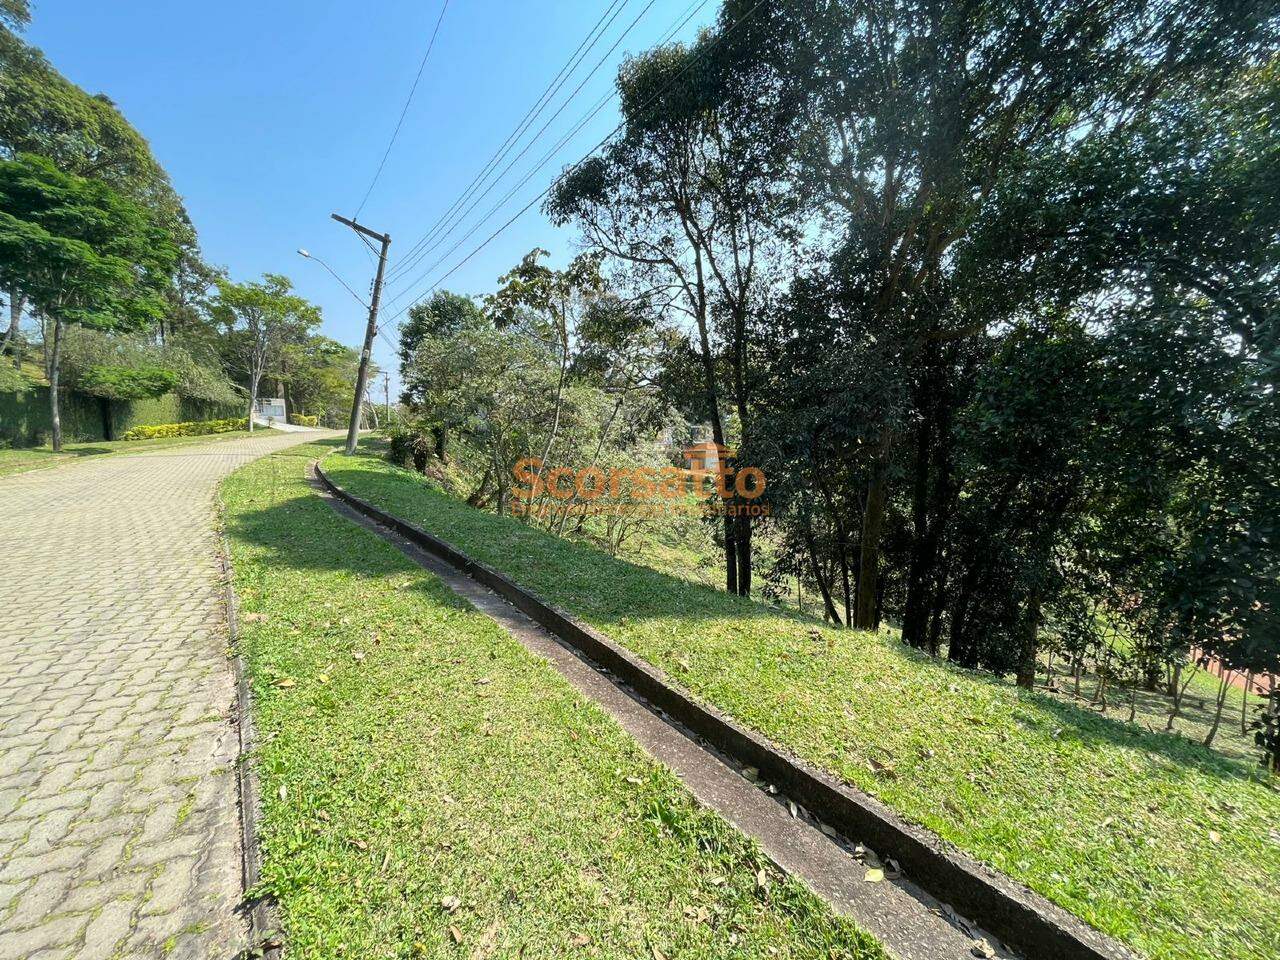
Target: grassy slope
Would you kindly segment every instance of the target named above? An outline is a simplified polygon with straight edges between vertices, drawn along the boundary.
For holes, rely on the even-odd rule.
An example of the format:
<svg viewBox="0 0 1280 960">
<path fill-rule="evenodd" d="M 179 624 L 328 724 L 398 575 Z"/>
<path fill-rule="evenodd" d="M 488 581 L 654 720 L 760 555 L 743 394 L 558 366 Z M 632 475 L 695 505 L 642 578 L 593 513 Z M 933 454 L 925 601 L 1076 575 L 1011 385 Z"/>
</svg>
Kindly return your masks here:
<svg viewBox="0 0 1280 960">
<path fill-rule="evenodd" d="M 820 630 L 815 624 L 551 537 L 511 520 L 481 513 L 436 492 L 414 475 L 372 458 L 330 459 L 326 465 L 337 482 L 447 540 L 575 613 L 663 669 L 701 697 L 846 780 L 876 795 L 906 815 L 1154 958 L 1280 957 L 1280 917 L 1273 905 L 1280 882 L 1280 794 L 1255 781 L 1253 766 L 1197 747 L 1180 738 L 1149 734 L 1052 699 L 928 660 L 884 637 Z M 870 760 L 892 766 L 892 772 L 874 772 Z"/>
<path fill-rule="evenodd" d="M 292 957 L 635 957 L 879 958 L 879 948 L 795 881 L 766 866 L 754 846 L 717 816 L 697 807 L 674 775 L 650 761 L 631 739 L 544 663 L 381 540 L 334 514 L 304 483 L 304 467 L 326 447 L 310 444 L 257 462 L 233 475 L 222 488 L 242 616 L 242 641 L 253 679 L 264 799 L 265 884 L 280 897 Z M 451 914 L 441 904 L 455 896 L 461 902 Z"/>
<path fill-rule="evenodd" d="M 101 441 L 64 444 L 63 453 L 55 454 L 49 447 L 0 449 L 0 476 L 54 466 L 63 463 L 119 454 L 142 453 L 153 450 L 240 438 L 250 436 L 247 431 L 234 432 L 194 437 L 178 437 L 131 441 Z"/>
</svg>

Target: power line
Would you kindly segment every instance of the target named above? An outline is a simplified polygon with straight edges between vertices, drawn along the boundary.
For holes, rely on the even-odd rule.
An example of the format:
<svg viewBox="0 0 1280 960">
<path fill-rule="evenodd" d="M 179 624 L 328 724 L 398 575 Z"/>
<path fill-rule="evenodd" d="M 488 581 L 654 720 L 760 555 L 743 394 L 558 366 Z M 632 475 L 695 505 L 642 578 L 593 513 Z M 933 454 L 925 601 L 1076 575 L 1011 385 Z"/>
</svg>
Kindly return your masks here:
<svg viewBox="0 0 1280 960">
<path fill-rule="evenodd" d="M 400 132 L 432 51 L 448 6 L 449 0 L 444 0 L 428 44 L 394 130 L 374 176 L 363 198 L 352 219 L 357 219 L 368 201 L 381 176 Z"/>
<path fill-rule="evenodd" d="M 428 247 L 419 253 L 411 266 L 421 261 L 433 250 L 439 247 L 451 233 L 459 227 L 482 200 L 491 193 L 512 168 L 519 162 L 567 107 L 618 48 L 626 37 L 653 6 L 657 0 L 649 0 L 641 12 L 622 33 L 570 95 L 524 147 L 506 166 L 498 176 L 484 191 L 474 198 L 465 211 Z"/>
<path fill-rule="evenodd" d="M 598 100 L 589 112 L 585 115 L 545 153 L 535 166 L 531 169 L 461 237 L 443 254 L 420 273 L 414 282 L 389 300 L 389 304 L 397 303 L 410 293 L 415 285 L 420 283 L 433 273 L 439 266 L 461 247 L 487 222 L 554 157 L 556 153 L 584 128 L 607 104 L 612 94 L 607 94 Z"/>
<path fill-rule="evenodd" d="M 390 272 L 389 281 L 405 270 L 404 261 L 413 256 L 423 245 L 431 240 L 439 229 L 475 192 L 556 95 L 568 78 L 608 29 L 630 0 L 612 0 L 590 31 L 544 90 L 542 94 L 463 192 L 417 241 L 409 248 L 401 262 Z"/>
<path fill-rule="evenodd" d="M 611 90 L 606 93 L 567 133 L 563 135 L 525 176 L 501 198 L 497 203 L 439 258 L 422 272 L 415 281 L 390 300 L 393 304 L 402 300 L 415 284 L 419 283 L 460 247 L 497 213 L 511 198 L 517 192 L 553 158 L 557 151 L 581 131 L 602 110 L 604 106 L 613 96 L 617 95 L 617 91 Z M 414 260 L 414 264 L 419 263 L 429 253 L 440 246 L 441 242 L 460 225 L 481 200 L 491 192 L 501 179 L 501 175 L 467 209 L 449 229 L 434 243 L 419 254 Z M 688 23 L 706 4 L 709 0 L 695 0 L 694 4 L 686 10 L 685 14 L 669 29 L 657 46 L 663 46 L 685 27 Z M 503 177 L 524 154 L 537 138 L 537 136 L 503 171 Z M 601 62 L 607 59 L 621 42 L 621 36 Z M 563 111 L 566 102 L 556 115 Z M 647 6 L 641 15 L 648 10 Z"/>
<path fill-rule="evenodd" d="M 486 247 L 550 192 L 556 182 L 573 171 L 624 128 L 626 121 L 624 117 L 615 128 L 513 216 L 437 280 L 423 296 L 430 295 L 445 281 Z M 598 114 L 612 96 L 618 95 L 614 92 L 607 95 L 538 163 L 486 216 L 473 227 L 468 237 L 502 207 L 511 196 L 545 165 L 557 149 Z M 693 66 L 692 60 L 641 106 L 643 111 L 675 85 Z M 758 0 L 753 6 L 713 41 L 712 48 L 721 43 L 726 36 L 751 17 L 765 1 Z M 411 285 L 390 301 L 397 302 L 428 277 L 436 267 L 465 241 L 465 236 L 446 256 L 422 273 Z M 702 0 L 667 37 L 666 42 L 680 30 L 708 1 Z M 388 322 L 404 314 L 413 304 L 407 304 L 395 313 Z"/>
</svg>

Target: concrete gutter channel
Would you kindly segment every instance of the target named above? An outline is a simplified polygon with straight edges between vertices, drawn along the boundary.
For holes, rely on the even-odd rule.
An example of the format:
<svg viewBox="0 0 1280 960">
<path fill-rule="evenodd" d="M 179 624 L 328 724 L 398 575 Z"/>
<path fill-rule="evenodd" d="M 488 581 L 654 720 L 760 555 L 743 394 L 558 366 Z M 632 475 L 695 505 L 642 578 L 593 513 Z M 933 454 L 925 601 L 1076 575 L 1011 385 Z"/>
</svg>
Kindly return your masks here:
<svg viewBox="0 0 1280 960">
<path fill-rule="evenodd" d="M 608 711 L 653 756 L 676 772 L 699 800 L 757 839 L 768 855 L 876 937 L 898 960 L 937 960 L 975 956 L 1026 957 L 1030 960 L 1132 960 L 1128 949 L 1037 894 L 948 846 L 931 832 L 907 822 L 879 801 L 813 768 L 679 688 L 663 674 L 590 627 L 541 600 L 500 573 L 466 556 L 449 544 L 339 488 L 315 462 L 314 474 L 336 510 L 391 542 L 552 665 L 580 691 Z M 901 876 L 878 883 L 865 882 L 866 852 L 899 865 Z"/>
<path fill-rule="evenodd" d="M 252 698 L 247 669 L 239 644 L 238 606 L 230 561 L 230 546 L 224 533 L 220 535 L 219 559 L 224 586 L 225 617 L 229 638 L 229 648 L 233 653 L 237 693 L 235 721 L 239 739 L 239 754 L 236 766 L 236 778 L 240 812 L 241 883 L 247 897 L 239 909 L 248 926 L 250 947 L 234 960 L 246 960 L 251 957 L 267 960 L 277 960 L 282 954 L 283 945 L 278 932 L 280 928 L 277 906 L 272 898 L 258 895 L 250 896 L 261 880 L 262 853 L 258 831 L 261 807 L 261 790 L 253 760 L 257 739 L 252 710 Z"/>
</svg>

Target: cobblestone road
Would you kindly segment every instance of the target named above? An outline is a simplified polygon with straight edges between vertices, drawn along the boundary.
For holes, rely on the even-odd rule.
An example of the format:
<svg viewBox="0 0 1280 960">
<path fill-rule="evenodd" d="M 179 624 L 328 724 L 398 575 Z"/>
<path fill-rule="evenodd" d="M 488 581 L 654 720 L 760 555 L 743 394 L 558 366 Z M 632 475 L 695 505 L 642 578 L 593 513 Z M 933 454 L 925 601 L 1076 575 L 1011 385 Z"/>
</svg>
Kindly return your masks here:
<svg viewBox="0 0 1280 960">
<path fill-rule="evenodd" d="M 0 960 L 33 960 L 153 957 L 229 960 L 244 946 L 246 927 L 235 908 L 240 899 L 239 813 L 235 778 L 234 677 L 228 658 L 213 521 L 217 483 L 240 464 L 318 435 L 265 432 L 259 436 L 148 454 L 115 457 L 0 479 Z"/>
</svg>

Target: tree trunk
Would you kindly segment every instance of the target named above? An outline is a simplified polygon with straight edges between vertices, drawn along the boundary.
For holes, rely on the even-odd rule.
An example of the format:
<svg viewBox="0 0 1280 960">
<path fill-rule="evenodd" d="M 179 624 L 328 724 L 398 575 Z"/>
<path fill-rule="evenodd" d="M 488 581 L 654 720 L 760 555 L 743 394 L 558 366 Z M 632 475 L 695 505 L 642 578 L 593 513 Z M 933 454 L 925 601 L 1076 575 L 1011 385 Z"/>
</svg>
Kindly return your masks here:
<svg viewBox="0 0 1280 960">
<path fill-rule="evenodd" d="M 1230 685 L 1230 680 L 1232 673 L 1223 667 L 1221 673 L 1214 720 L 1204 742 L 1205 748 L 1211 748 L 1214 740 L 1219 730 Z"/>
<path fill-rule="evenodd" d="M 735 543 L 737 570 L 737 591 L 740 596 L 750 597 L 752 578 L 752 564 L 751 551 L 752 529 L 751 519 L 746 516 L 736 516 L 735 521 Z"/>
<path fill-rule="evenodd" d="M 115 439 L 114 434 L 111 401 L 104 396 L 99 399 L 100 414 L 102 421 L 103 436 L 106 441 L 111 441 Z"/>
<path fill-rule="evenodd" d="M 12 348 L 14 353 L 15 367 L 21 367 L 17 342 L 20 334 L 21 319 L 27 298 L 15 289 L 9 291 L 10 297 L 10 322 L 3 343 L 3 351 L 7 351 Z"/>
<path fill-rule="evenodd" d="M 931 539 L 928 511 L 929 500 L 928 496 L 930 463 L 929 454 L 932 429 L 932 416 L 927 410 L 917 430 L 915 474 L 912 495 L 913 539 L 907 579 L 907 589 L 902 624 L 902 640 L 913 648 L 921 649 L 927 644 L 928 600 L 926 587 Z"/>
<path fill-rule="evenodd" d="M 1242 698 L 1241 717 L 1241 734 L 1246 736 L 1248 729 L 1247 718 L 1249 698 L 1253 685 L 1253 671 L 1247 671 Z"/>
<path fill-rule="evenodd" d="M 1025 620 L 1016 679 L 1017 685 L 1026 689 L 1033 689 L 1037 664 L 1038 634 L 1041 613 L 1039 596 L 1037 592 L 1030 598 Z"/>
<path fill-rule="evenodd" d="M 700 256 L 697 262 L 697 288 L 699 293 L 695 306 L 695 317 L 698 330 L 703 376 L 703 386 L 708 416 L 711 424 L 714 443 L 719 447 L 718 456 L 722 456 L 725 449 L 725 437 L 719 409 L 719 401 L 714 359 L 711 349 L 706 313 L 705 297 L 702 293 L 703 287 L 703 269 Z M 737 553 L 734 542 L 734 519 L 726 514 L 723 518 L 723 525 L 726 592 L 738 594 L 737 567 Z"/>
<path fill-rule="evenodd" d="M 805 540 L 816 583 L 817 583 L 823 600 L 825 616 L 833 623 L 838 626 L 843 626 L 842 622 L 836 610 L 827 581 L 821 569 L 809 519 L 806 516 L 804 531 Z"/>
<path fill-rule="evenodd" d="M 51 424 L 51 444 L 54 452 L 62 452 L 63 438 L 60 416 L 59 391 L 60 369 L 64 322 L 59 318 L 55 318 L 54 324 L 53 341 L 49 364 Z"/>
<path fill-rule="evenodd" d="M 888 462 L 891 450 L 891 441 L 889 429 L 886 425 L 882 431 L 868 489 L 863 519 L 855 624 L 858 629 L 871 629 L 875 627 L 878 590 L 878 562 L 888 495 Z"/>
<path fill-rule="evenodd" d="M 448 463 L 447 450 L 447 430 L 443 427 L 437 427 L 432 430 L 435 457 L 442 463 Z"/>
<path fill-rule="evenodd" d="M 250 433 L 254 432 L 254 415 L 257 401 L 261 375 L 251 373 L 250 380 L 250 386 L 248 408 L 248 430 Z"/>
</svg>

